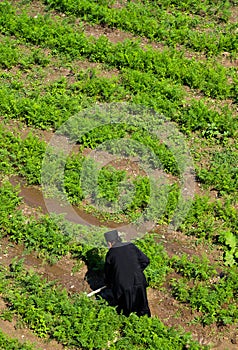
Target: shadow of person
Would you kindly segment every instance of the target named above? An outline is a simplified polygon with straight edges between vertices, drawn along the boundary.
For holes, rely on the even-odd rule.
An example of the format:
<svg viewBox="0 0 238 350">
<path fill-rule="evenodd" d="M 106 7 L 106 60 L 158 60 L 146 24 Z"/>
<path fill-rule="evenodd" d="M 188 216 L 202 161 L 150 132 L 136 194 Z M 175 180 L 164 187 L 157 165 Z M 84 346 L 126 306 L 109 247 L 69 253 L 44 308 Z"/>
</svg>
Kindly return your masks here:
<svg viewBox="0 0 238 350">
<path fill-rule="evenodd" d="M 98 289 L 104 286 L 105 285 L 104 276 L 104 272 L 105 254 L 107 250 L 102 248 L 93 248 L 89 250 L 88 250 L 84 256 L 84 261 L 87 266 L 87 273 L 86 273 L 84 278 L 87 282 L 92 290 L 93 291 Z M 93 296 L 97 299 L 101 298 L 107 301 L 109 305 L 113 306 L 116 304 L 115 303 L 112 292 L 110 288 L 106 288 L 101 291 Z"/>
</svg>

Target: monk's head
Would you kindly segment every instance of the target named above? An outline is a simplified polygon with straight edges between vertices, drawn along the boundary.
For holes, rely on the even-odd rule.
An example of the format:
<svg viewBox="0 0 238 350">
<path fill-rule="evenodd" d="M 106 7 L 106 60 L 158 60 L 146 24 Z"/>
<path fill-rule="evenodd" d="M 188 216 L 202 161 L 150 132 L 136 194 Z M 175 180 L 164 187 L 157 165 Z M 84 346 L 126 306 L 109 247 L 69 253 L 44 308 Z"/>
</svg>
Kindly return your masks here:
<svg viewBox="0 0 238 350">
<path fill-rule="evenodd" d="M 115 243 L 120 242 L 121 242 L 121 239 L 119 235 L 117 230 L 111 230 L 113 231 L 109 231 L 105 233 L 104 234 L 106 241 L 109 247 L 113 246 Z"/>
</svg>

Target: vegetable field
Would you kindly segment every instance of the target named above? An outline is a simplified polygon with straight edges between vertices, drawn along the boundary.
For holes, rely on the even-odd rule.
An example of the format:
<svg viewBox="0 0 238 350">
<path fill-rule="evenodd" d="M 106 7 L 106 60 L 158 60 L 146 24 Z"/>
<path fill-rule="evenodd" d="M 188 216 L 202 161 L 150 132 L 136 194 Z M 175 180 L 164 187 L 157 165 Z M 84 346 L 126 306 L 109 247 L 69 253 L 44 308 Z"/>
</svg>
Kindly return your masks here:
<svg viewBox="0 0 238 350">
<path fill-rule="evenodd" d="M 141 349 L 192 349 L 235 350 L 238 346 L 238 80 L 238 5 L 237 0 L 193 1 L 163 0 L 159 1 L 125 0 L 16 0 L 0 2 L 0 263 L 0 348 L 5 350 Z M 151 260 L 146 272 L 151 318 L 118 315 L 110 297 L 110 290 L 90 299 L 86 294 L 103 285 L 103 266 L 107 250 L 102 233 L 116 227 L 126 239 L 131 239 Z"/>
</svg>

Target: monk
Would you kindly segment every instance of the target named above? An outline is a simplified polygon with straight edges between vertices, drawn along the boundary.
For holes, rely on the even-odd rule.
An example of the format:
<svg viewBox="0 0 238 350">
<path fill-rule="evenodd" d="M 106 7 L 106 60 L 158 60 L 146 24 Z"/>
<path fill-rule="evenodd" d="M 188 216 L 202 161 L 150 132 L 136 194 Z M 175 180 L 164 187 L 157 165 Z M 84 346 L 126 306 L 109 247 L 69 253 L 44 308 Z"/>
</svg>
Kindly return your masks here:
<svg viewBox="0 0 238 350">
<path fill-rule="evenodd" d="M 129 316 L 130 313 L 135 312 L 138 316 L 142 316 L 146 315 L 150 318 L 151 314 L 149 307 L 146 292 L 147 282 L 143 271 L 149 264 L 149 259 L 135 244 L 128 242 L 122 242 L 117 230 L 113 230 L 105 233 L 105 237 L 109 250 L 107 253 L 105 261 L 105 284 L 112 289 L 113 294 L 117 306 L 117 310 L 120 315 L 121 311 L 125 316 Z"/>
</svg>

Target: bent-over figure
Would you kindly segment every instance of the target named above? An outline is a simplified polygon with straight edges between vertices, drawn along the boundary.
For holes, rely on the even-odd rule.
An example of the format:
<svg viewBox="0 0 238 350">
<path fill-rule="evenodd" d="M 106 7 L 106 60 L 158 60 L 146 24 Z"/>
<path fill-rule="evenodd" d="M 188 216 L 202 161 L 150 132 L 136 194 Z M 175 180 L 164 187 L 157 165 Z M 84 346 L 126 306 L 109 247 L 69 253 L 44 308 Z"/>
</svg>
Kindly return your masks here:
<svg viewBox="0 0 238 350">
<path fill-rule="evenodd" d="M 134 312 L 139 316 L 146 315 L 150 317 L 151 313 L 149 308 L 146 291 L 147 283 L 143 270 L 149 265 L 149 259 L 135 244 L 128 242 L 122 243 L 117 230 L 113 230 L 105 233 L 105 238 L 107 242 L 109 249 L 106 256 L 105 263 L 105 282 L 107 286 L 111 288 L 117 305 L 118 314 L 122 312 L 125 316 L 129 316 L 130 312 Z"/>
</svg>

